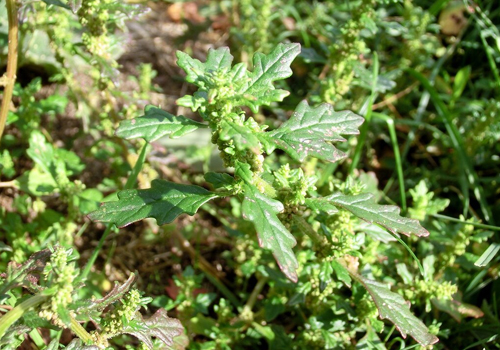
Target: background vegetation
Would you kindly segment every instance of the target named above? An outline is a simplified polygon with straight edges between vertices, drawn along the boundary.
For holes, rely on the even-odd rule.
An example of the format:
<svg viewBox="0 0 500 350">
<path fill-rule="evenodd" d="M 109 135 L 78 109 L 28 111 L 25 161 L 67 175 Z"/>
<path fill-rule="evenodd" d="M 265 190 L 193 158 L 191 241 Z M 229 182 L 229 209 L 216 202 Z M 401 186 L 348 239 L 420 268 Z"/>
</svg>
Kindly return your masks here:
<svg viewBox="0 0 500 350">
<path fill-rule="evenodd" d="M 399 1 L 395 0 L 325 1 L 286 0 L 156 1 L 67 0 L 8 1 L 0 5 L 0 69 L 4 69 L 0 130 L 0 307 L 0 349 L 43 349 L 148 348 L 163 349 L 391 349 L 500 349 L 500 226 L 500 72 L 500 5 L 494 1 Z M 221 161 L 208 129 L 201 128 L 179 139 L 161 138 L 151 142 L 114 134 L 121 124 L 148 113 L 147 104 L 201 122 L 205 116 L 194 112 L 184 96 L 197 94 L 187 67 L 178 67 L 177 49 L 205 63 L 209 49 L 229 46 L 235 63 L 242 62 L 252 70 L 254 53 L 270 54 L 281 43 L 300 43 L 301 51 L 291 64 L 292 76 L 276 82 L 276 87 L 291 92 L 283 101 L 240 110 L 273 132 L 286 122 L 303 99 L 313 106 L 329 102 L 335 111 L 350 110 L 365 118 L 358 134 L 335 146 L 349 156 L 335 163 L 310 157 L 300 161 L 280 150 L 268 155 L 263 163 L 265 185 L 273 184 L 281 203 L 302 203 L 302 196 L 358 195 L 369 192 L 378 203 L 400 206 L 402 216 L 417 219 L 429 233 L 429 237 L 399 236 L 358 218 L 342 207 L 336 212 L 325 207 L 303 210 L 302 221 L 289 220 L 287 226 L 298 242 L 294 250 L 299 265 L 296 284 L 284 276 L 270 251 L 259 246 L 255 227 L 241 214 L 246 211 L 238 197 L 218 198 L 203 205 L 195 216 L 182 215 L 164 226 L 149 218 L 122 228 L 89 220 L 102 202 L 116 201 L 120 189 L 149 189 L 156 178 L 212 190 L 228 178 L 207 178 L 204 173 L 235 173 Z M 425 324 L 429 336 L 440 338 L 437 343 L 423 341 L 393 320 L 381 320 L 386 305 L 377 302 L 368 280 L 378 280 L 401 309 L 400 296 L 411 303 L 411 312 Z M 279 219 L 285 223 L 298 212 L 284 212 Z M 222 76 L 223 87 L 235 83 Z M 314 241 L 317 234 L 328 241 Z"/>
</svg>

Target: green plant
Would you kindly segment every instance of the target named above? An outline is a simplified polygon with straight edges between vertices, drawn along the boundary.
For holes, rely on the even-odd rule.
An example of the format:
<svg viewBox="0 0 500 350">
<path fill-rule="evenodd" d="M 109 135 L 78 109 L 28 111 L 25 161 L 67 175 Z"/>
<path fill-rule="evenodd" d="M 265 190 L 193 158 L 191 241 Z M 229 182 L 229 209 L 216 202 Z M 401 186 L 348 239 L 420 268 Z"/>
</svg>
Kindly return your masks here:
<svg viewBox="0 0 500 350">
<path fill-rule="evenodd" d="M 148 217 L 156 218 L 159 225 L 171 222 L 183 212 L 192 215 L 204 204 L 216 198 L 236 196 L 242 200 L 241 212 L 243 217 L 254 224 L 260 246 L 270 250 L 281 270 L 290 281 L 297 282 L 301 267 L 292 248 L 297 242 L 290 230 L 299 232 L 311 240 L 321 266 L 321 282 L 327 282 L 335 270 L 347 282 L 352 278 L 368 290 L 379 310 L 380 316 L 394 322 L 404 337 L 409 334 L 423 345 L 434 344 L 438 339 L 429 333 L 423 323 L 410 313 L 403 299 L 389 290 L 385 285 L 368 279 L 357 272 L 357 268 L 347 262 L 353 248 L 352 244 L 344 241 L 351 233 L 352 215 L 371 223 L 377 223 L 394 234 L 425 236 L 429 233 L 415 220 L 400 217 L 398 207 L 377 205 L 370 195 L 348 187 L 324 197 L 318 196 L 314 184 L 316 178 L 305 176 L 301 168 L 292 168 L 287 164 L 273 172 L 265 162 L 264 151 L 268 156 L 277 148 L 285 151 L 291 158 L 300 163 L 310 156 L 329 162 L 336 162 L 348 156 L 331 143 L 345 140 L 341 135 L 355 135 L 363 119 L 349 111 L 335 112 L 327 103 L 312 108 L 305 101 L 299 105 L 289 120 L 276 129 L 268 132 L 244 111 L 243 107 L 248 107 L 255 113 L 259 108 L 282 100 L 289 92 L 273 87 L 273 83 L 291 75 L 290 64 L 300 51 L 298 44 L 280 44 L 267 55 L 258 53 L 254 56 L 252 72 L 242 64 L 231 65 L 232 58 L 227 47 L 209 51 L 206 62 L 202 63 L 181 52 L 177 54 L 178 64 L 187 74 L 186 80 L 199 87 L 195 95 L 179 98 L 178 104 L 198 111 L 207 124 L 200 123 L 181 116 L 175 116 L 152 106 L 146 108 L 144 116 L 122 122 L 116 134 L 127 139 L 142 138 L 149 143 L 163 136 L 179 137 L 198 128 L 210 127 L 212 131 L 212 142 L 217 145 L 226 168 L 234 168 L 234 177 L 224 173 L 206 173 L 205 178 L 216 190 L 209 191 L 199 186 L 180 184 L 162 180 L 154 180 L 150 189 L 122 191 L 118 193 L 118 201 L 105 202 L 98 210 L 88 215 L 93 220 L 113 223 L 120 227 Z M 323 224 L 327 231 L 316 229 Z M 309 285 L 309 290 L 319 288 Z"/>
<path fill-rule="evenodd" d="M 161 341 L 167 349 L 184 347 L 187 340 L 184 335 L 182 326 L 179 321 L 168 317 L 165 310 L 161 309 L 149 318 L 144 319 L 138 311 L 152 299 L 142 297 L 139 291 L 132 288 L 136 277 L 132 274 L 124 285 L 115 285 L 112 291 L 102 298 L 86 298 L 79 277 L 79 272 L 74 263 L 76 257 L 71 249 L 67 250 L 57 247 L 52 250 L 40 250 L 22 264 L 10 263 L 6 273 L 0 276 L 0 304 L 12 306 L 11 310 L 0 318 L 0 346 L 4 349 L 15 349 L 24 341 L 23 334 L 30 332 L 30 336 L 39 344 L 43 344 L 37 329 L 42 328 L 57 330 L 68 328 L 77 336 L 66 348 L 71 349 L 104 349 L 109 347 L 108 339 L 124 334 L 129 334 L 135 336 L 150 349 L 154 348 L 152 336 Z M 97 329 L 89 333 L 80 323 L 92 321 Z M 48 346 L 58 348 L 61 331 Z M 20 293 L 21 287 L 26 289 L 34 295 Z M 14 325 L 17 320 L 21 321 L 21 325 Z"/>
</svg>

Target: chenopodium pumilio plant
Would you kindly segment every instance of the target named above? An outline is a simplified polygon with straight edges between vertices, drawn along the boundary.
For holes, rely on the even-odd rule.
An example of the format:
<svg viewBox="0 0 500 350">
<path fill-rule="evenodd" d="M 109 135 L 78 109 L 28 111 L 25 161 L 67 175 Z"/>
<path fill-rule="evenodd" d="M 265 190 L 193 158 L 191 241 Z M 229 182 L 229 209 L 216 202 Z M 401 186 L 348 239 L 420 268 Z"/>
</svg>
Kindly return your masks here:
<svg viewBox="0 0 500 350">
<path fill-rule="evenodd" d="M 177 63 L 187 74 L 186 80 L 199 88 L 193 95 L 181 97 L 177 103 L 200 113 L 206 123 L 200 123 L 182 116 L 175 116 L 153 106 L 146 107 L 144 116 L 121 122 L 116 134 L 127 139 L 142 138 L 149 143 L 165 136 L 176 138 L 200 128 L 212 128 L 212 142 L 217 145 L 226 167 L 234 169 L 234 174 L 208 172 L 204 178 L 214 186 L 214 192 L 195 185 L 180 184 L 158 179 L 153 181 L 151 189 L 119 191 L 117 201 L 103 203 L 100 208 L 88 215 L 93 220 L 113 223 L 120 227 L 148 217 L 156 218 L 159 225 L 169 223 L 182 213 L 194 215 L 203 204 L 217 197 L 238 196 L 242 201 L 242 216 L 254 224 L 260 246 L 271 251 L 282 272 L 292 281 L 297 282 L 298 261 L 292 249 L 296 244 L 296 240 L 289 230 L 292 225 L 305 226 L 306 222 L 299 214 L 309 213 L 308 217 L 321 212 L 332 215 L 341 208 L 368 222 L 380 225 L 392 232 L 408 235 L 425 236 L 429 233 L 415 220 L 400 217 L 398 207 L 375 204 L 371 194 L 346 195 L 340 192 L 324 197 L 314 196 L 313 184 L 304 177 L 300 168 L 289 171 L 289 165 L 273 173 L 264 171 L 264 154 L 269 154 L 279 148 L 301 163 L 308 157 L 315 157 L 328 162 L 336 162 L 348 156 L 331 143 L 346 141 L 342 135 L 355 135 L 364 119 L 349 111 L 335 112 L 329 103 L 312 107 L 305 101 L 300 103 L 290 119 L 274 130 L 268 131 L 245 112 L 244 106 L 255 112 L 262 106 L 282 101 L 290 92 L 275 88 L 273 82 L 292 76 L 290 64 L 300 52 L 300 44 L 280 44 L 268 54 L 255 53 L 251 72 L 243 63 L 232 65 L 233 57 L 227 48 L 211 49 L 204 63 L 182 52 L 177 53 Z M 390 291 L 386 285 L 362 277 L 354 270 L 333 260 L 334 267 L 330 271 L 341 269 L 366 288 L 379 309 L 380 316 L 394 322 L 403 335 L 409 334 L 422 344 L 434 344 L 438 339 L 430 334 L 424 324 L 409 311 L 409 306 L 401 296 Z M 328 243 L 308 225 L 303 231 L 319 244 Z"/>
<path fill-rule="evenodd" d="M 24 340 L 24 334 L 33 331 L 37 332 L 36 328 L 57 329 L 69 328 L 78 337 L 72 340 L 65 349 L 80 350 L 93 350 L 109 348 L 108 340 L 122 334 L 132 335 L 142 341 L 140 349 L 153 349 L 157 342 L 162 343 L 162 349 L 184 349 L 189 343 L 179 320 L 168 317 L 166 309 L 160 309 L 148 318 L 144 318 L 139 312 L 152 298 L 143 298 L 138 290 L 133 288 L 136 278 L 133 273 L 122 285 L 116 284 L 108 294 L 101 298 L 82 299 L 78 293 L 84 291 L 85 286 L 80 279 L 79 270 L 74 263 L 77 257 L 72 250 L 57 247 L 36 252 L 22 264 L 10 262 L 6 272 L 0 274 L 0 305 L 8 304 L 12 309 L 0 317 L 0 349 L 16 349 Z M 88 333 L 81 323 L 93 322 L 96 330 Z M 52 340 L 48 348 L 55 349 L 60 348 L 59 337 Z M 32 295 L 19 297 L 19 287 L 28 290 Z"/>
</svg>

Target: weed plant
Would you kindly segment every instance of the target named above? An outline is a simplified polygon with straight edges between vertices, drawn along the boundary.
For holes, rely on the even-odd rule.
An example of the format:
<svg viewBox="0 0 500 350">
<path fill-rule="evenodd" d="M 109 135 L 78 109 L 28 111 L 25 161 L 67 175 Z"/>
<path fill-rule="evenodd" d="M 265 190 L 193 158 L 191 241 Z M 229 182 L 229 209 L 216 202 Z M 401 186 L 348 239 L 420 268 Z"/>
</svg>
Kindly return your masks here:
<svg viewBox="0 0 500 350">
<path fill-rule="evenodd" d="M 53 1 L 30 2 L 7 0 L 0 13 L 1 62 L 5 64 L 0 125 L 0 349 L 34 348 L 43 349 L 412 349 L 499 349 L 499 284 L 498 187 L 500 123 L 498 116 L 500 37 L 497 26 L 500 8 L 489 1 L 312 1 L 292 0 L 189 2 L 206 20 L 191 26 L 193 31 L 210 30 L 210 19 L 228 18 L 231 47 L 210 48 L 201 59 L 187 44 L 176 53 L 176 62 L 192 89 L 183 87 L 175 105 L 182 115 L 169 106 L 146 105 L 155 90 L 153 78 L 164 73 L 146 62 L 137 67 L 137 77 L 124 77 L 118 64 L 127 21 L 138 25 L 148 6 L 163 10 L 166 5 L 105 1 Z M 184 166 L 201 160 L 203 171 Z M 192 146 L 174 153 L 174 143 Z M 180 155 L 182 160 L 173 165 L 167 160 Z M 200 144 L 206 134 L 212 145 Z M 28 73 L 32 67 L 39 69 L 33 78 Z M 172 153 L 159 158 L 164 147 Z M 129 265 L 124 259 L 139 257 Z M 122 88 L 131 83 L 135 91 Z"/>
</svg>

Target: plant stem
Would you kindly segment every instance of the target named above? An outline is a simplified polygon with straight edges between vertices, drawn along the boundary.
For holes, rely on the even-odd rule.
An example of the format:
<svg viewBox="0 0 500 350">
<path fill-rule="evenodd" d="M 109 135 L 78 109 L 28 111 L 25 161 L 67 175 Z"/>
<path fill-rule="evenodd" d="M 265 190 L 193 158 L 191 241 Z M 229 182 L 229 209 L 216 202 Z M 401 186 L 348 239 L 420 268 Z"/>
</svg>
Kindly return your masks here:
<svg viewBox="0 0 500 350">
<path fill-rule="evenodd" d="M 37 328 L 33 328 L 29 334 L 30 337 L 38 348 L 39 349 L 45 349 L 46 347 L 46 345 L 38 329 Z"/>
<path fill-rule="evenodd" d="M 113 224 L 108 224 L 105 231 L 101 237 L 97 246 L 93 252 L 81 274 L 79 277 L 79 281 L 84 281 L 87 277 L 99 254 L 103 246 L 106 239 L 110 233 L 113 226 Z M 125 185 L 125 189 L 131 189 L 135 185 L 137 178 L 144 163 L 148 152 L 150 148 L 149 143 L 145 143 L 143 147 L 135 165 L 134 166 L 128 179 Z"/>
<path fill-rule="evenodd" d="M 428 214 L 428 215 L 436 218 L 445 220 L 453 222 L 461 223 L 465 225 L 471 225 L 478 228 L 489 230 L 500 231 L 500 227 L 498 226 L 488 225 L 474 222 L 470 222 L 439 214 Z"/>
<path fill-rule="evenodd" d="M 252 310 L 256 302 L 258 297 L 262 291 L 268 280 L 268 278 L 264 277 L 260 277 L 257 283 L 247 301 L 240 313 L 240 319 L 245 319 L 249 316 L 247 315 L 252 315 L 252 322 L 253 320 L 253 315 Z"/>
<path fill-rule="evenodd" d="M 150 149 L 150 145 L 149 143 L 145 143 L 138 158 L 126 183 L 124 187 L 126 189 L 131 189 L 134 187 L 139 174 L 146 159 L 146 155 L 147 155 Z"/>
<path fill-rule="evenodd" d="M 7 69 L 3 97 L 0 112 L 0 141 L 2 136 L 5 126 L 10 105 L 14 87 L 16 78 L 18 51 L 18 27 L 17 8 L 15 0 L 6 0 L 6 5 L 8 16 L 8 22 L 9 26 L 8 35 L 8 52 Z"/>
<path fill-rule="evenodd" d="M 371 94 L 367 102 L 363 105 L 362 110 L 366 107 L 365 117 L 365 121 L 360 129 L 360 134 L 358 139 L 358 143 L 356 147 L 352 162 L 350 166 L 349 173 L 352 174 L 354 170 L 357 166 L 360 160 L 366 138 L 370 124 L 372 114 L 373 106 L 377 94 L 377 90 L 376 90 L 379 71 L 379 63 L 378 56 L 376 52 L 374 52 L 373 57 L 373 64 Z M 363 110 L 359 113 L 363 115 Z"/>
<path fill-rule="evenodd" d="M 97 246 L 94 250 L 85 267 L 82 272 L 78 278 L 80 282 L 84 282 L 89 274 L 91 269 L 95 262 L 99 253 L 103 246 L 106 239 L 111 231 L 113 225 L 109 223 L 101 237 Z"/>
<path fill-rule="evenodd" d="M 30 309 L 37 306 L 42 303 L 49 298 L 49 296 L 37 294 L 24 301 L 11 310 L 0 318 L 0 339 L 2 338 L 9 327 L 13 324 L 21 317 Z"/>
<path fill-rule="evenodd" d="M 303 217 L 297 215 L 293 215 L 293 219 L 292 217 L 293 222 L 297 225 L 300 231 L 308 236 L 313 242 L 313 243 L 319 247 L 321 247 L 324 243 L 323 237 L 319 235 Z"/>
<path fill-rule="evenodd" d="M 403 213 L 406 213 L 407 208 L 406 197 L 402 164 L 402 162 L 397 141 L 397 137 L 393 119 L 386 115 L 381 113 L 373 112 L 373 116 L 381 119 L 385 121 L 388 127 L 389 132 L 394 154 L 399 185 L 401 200 L 401 204 Z"/>
<path fill-rule="evenodd" d="M 12 181 L 0 182 L 0 188 L 7 188 L 9 187 L 18 188 L 16 180 L 10 180 Z"/>
<path fill-rule="evenodd" d="M 255 287 L 247 301 L 244 307 L 245 308 L 249 310 L 251 310 L 255 304 L 259 295 L 266 284 L 268 280 L 268 278 L 262 277 L 260 278 L 259 278 L 257 283 Z"/>
<path fill-rule="evenodd" d="M 72 316 L 71 318 L 70 324 L 70 328 L 85 344 L 92 343 L 93 341 L 91 336 Z"/>
</svg>

